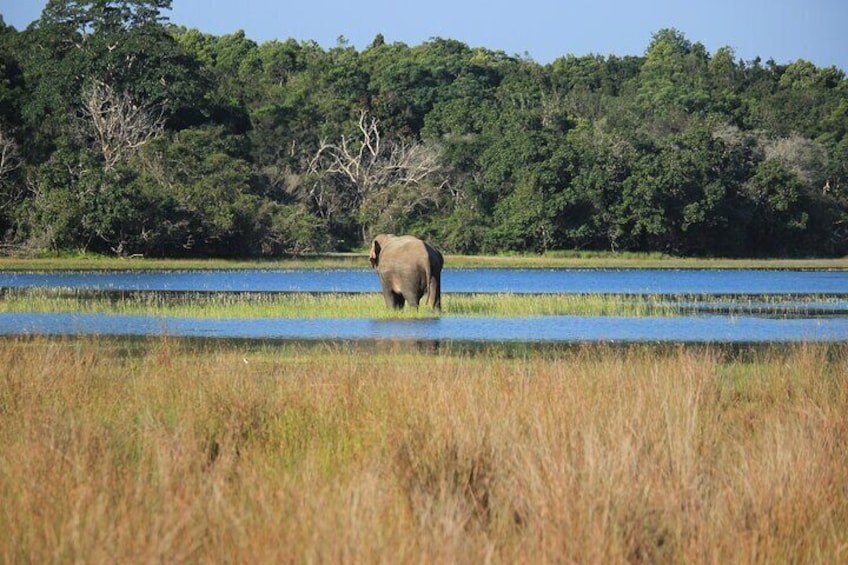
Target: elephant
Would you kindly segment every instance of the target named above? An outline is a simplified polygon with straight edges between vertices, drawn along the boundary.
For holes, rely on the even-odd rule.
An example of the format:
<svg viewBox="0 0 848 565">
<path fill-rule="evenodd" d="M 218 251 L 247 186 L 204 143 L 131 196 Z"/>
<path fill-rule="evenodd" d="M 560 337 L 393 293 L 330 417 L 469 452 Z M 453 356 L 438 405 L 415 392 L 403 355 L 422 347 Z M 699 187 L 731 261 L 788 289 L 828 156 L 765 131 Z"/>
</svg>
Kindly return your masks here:
<svg viewBox="0 0 848 565">
<path fill-rule="evenodd" d="M 380 278 L 384 299 L 388 308 L 402 309 L 407 301 L 412 308 L 418 309 L 420 299 L 426 295 L 428 305 L 435 311 L 441 311 L 441 273 L 444 261 L 441 253 L 429 244 L 414 236 L 409 235 L 397 236 L 390 234 L 379 234 L 372 240 L 370 251 L 370 265 L 377 270 Z"/>
</svg>

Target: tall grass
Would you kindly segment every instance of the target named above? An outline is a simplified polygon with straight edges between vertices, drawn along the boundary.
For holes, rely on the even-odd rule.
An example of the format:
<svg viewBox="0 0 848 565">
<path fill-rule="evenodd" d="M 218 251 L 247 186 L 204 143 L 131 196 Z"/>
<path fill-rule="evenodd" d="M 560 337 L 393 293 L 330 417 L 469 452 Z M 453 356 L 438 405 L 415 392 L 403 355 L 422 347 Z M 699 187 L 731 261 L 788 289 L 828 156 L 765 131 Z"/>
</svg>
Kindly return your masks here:
<svg viewBox="0 0 848 565">
<path fill-rule="evenodd" d="M 7 289 L 0 301 L 0 312 L 78 312 L 214 318 L 229 317 L 253 318 L 258 317 L 301 318 L 313 317 L 354 318 L 380 318 L 402 316 L 430 316 L 434 314 L 425 304 L 416 312 L 408 308 L 400 312 L 387 309 L 381 294 L 307 293 L 193 293 L 128 292 L 120 295 L 62 289 L 21 288 Z M 507 317 L 541 315 L 673 315 L 675 307 L 650 298 L 609 295 L 569 295 L 559 294 L 537 295 L 503 294 L 452 294 L 443 296 L 443 315 Z"/>
<path fill-rule="evenodd" d="M 838 345 L 764 349 L 736 357 L 711 348 L 583 347 L 526 355 L 409 352 L 406 347 L 206 345 L 163 339 L 143 341 L 36 339 L 0 340 L 0 561 L 5 562 L 705 562 L 842 562 L 848 545 L 848 348 Z"/>
<path fill-rule="evenodd" d="M 226 293 L 179 292 L 175 293 L 149 291 L 120 293 L 70 289 L 34 288 L 9 288 L 0 293 L 0 312 L 50 312 L 132 314 L 160 316 L 219 318 L 328 318 L 371 318 L 432 316 L 433 312 L 423 304 L 418 313 L 407 309 L 400 313 L 385 308 L 382 297 L 377 293 L 356 294 L 334 293 Z M 707 296 L 672 297 L 663 295 L 563 294 L 468 294 L 450 293 L 443 296 L 443 316 L 473 316 L 508 317 L 551 315 L 618 316 L 673 316 L 708 312 L 732 314 L 761 313 L 794 317 L 814 314 L 844 314 L 848 304 L 843 297 L 811 295 L 807 296 L 717 297 Z"/>
</svg>

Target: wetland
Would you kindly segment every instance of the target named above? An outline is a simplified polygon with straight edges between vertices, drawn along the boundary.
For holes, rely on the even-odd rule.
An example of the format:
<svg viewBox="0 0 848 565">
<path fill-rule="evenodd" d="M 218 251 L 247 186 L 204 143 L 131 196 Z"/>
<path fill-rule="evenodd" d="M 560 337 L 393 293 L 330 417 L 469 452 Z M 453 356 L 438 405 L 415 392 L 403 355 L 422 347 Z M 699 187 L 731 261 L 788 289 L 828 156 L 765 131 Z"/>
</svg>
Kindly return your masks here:
<svg viewBox="0 0 848 565">
<path fill-rule="evenodd" d="M 848 270 L 598 268 L 447 268 L 443 276 L 444 311 L 438 316 L 428 310 L 396 312 L 384 308 L 373 270 L 343 267 L 338 268 L 8 271 L 0 272 L 0 335 L 166 335 L 178 337 L 238 338 L 285 340 L 363 340 L 573 342 L 599 341 L 766 342 L 848 341 Z"/>
</svg>

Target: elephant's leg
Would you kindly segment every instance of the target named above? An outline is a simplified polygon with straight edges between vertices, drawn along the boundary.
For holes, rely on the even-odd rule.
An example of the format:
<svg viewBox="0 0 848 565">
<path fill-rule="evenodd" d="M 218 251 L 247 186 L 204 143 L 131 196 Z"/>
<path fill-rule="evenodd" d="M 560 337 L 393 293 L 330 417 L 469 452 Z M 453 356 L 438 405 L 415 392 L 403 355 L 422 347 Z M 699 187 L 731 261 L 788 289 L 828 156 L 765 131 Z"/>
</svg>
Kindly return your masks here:
<svg viewBox="0 0 848 565">
<path fill-rule="evenodd" d="M 441 307 L 440 279 L 436 276 L 431 276 L 428 288 L 428 303 L 430 307 L 437 311 L 440 311 Z"/>
<path fill-rule="evenodd" d="M 417 310 L 419 306 L 420 297 L 419 297 L 418 293 L 414 292 L 404 293 L 404 298 L 408 301 L 411 307 Z"/>
<path fill-rule="evenodd" d="M 387 308 L 394 309 L 398 309 L 403 307 L 403 303 L 398 304 L 398 299 L 399 295 L 393 291 L 391 283 L 389 281 L 381 280 L 382 286 L 382 291 Z"/>
<path fill-rule="evenodd" d="M 399 310 L 404 308 L 405 303 L 405 299 L 404 295 L 399 293 L 393 292 L 393 300 L 394 308 Z"/>
</svg>

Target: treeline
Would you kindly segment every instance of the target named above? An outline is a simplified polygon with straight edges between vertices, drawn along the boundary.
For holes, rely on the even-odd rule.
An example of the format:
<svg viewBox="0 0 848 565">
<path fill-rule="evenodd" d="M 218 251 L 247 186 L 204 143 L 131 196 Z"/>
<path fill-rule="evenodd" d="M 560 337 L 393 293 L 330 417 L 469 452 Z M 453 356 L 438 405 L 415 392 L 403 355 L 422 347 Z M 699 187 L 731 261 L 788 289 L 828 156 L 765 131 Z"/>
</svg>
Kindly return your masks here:
<svg viewBox="0 0 848 565">
<path fill-rule="evenodd" d="M 40 19 L 21 32 L 0 22 L 0 224 L 5 248 L 27 252 L 80 250 L 127 255 L 176 256 L 266 256 L 356 248 L 376 232 L 417 233 L 449 252 L 547 251 L 564 249 L 656 251 L 674 254 L 735 256 L 836 255 L 848 253 L 848 82 L 842 69 L 821 69 L 802 59 L 788 65 L 738 60 L 730 47 L 710 53 L 672 28 L 656 32 L 643 56 L 566 56 L 547 65 L 447 39 L 434 39 L 417 46 L 386 42 L 381 35 L 360 52 L 341 39 L 333 49 L 294 40 L 257 43 L 239 33 L 217 37 L 167 23 L 170 0 L 50 0 Z"/>
</svg>

